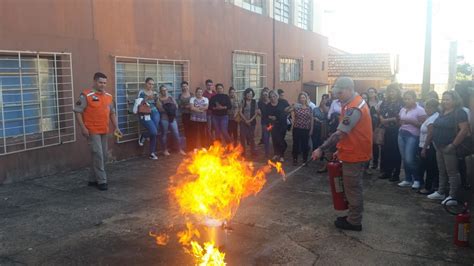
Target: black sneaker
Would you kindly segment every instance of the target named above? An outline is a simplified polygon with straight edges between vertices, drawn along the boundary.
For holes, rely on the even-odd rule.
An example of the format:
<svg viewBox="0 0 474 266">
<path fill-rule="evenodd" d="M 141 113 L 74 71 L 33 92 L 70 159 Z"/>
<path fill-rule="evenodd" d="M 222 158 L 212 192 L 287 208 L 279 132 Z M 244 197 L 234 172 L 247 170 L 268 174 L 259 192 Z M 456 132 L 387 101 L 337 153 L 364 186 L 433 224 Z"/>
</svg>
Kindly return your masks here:
<svg viewBox="0 0 474 266">
<path fill-rule="evenodd" d="M 98 189 L 102 191 L 104 191 L 108 190 L 108 186 L 107 183 L 101 183 L 103 184 L 98 184 Z"/>
<path fill-rule="evenodd" d="M 390 177 L 390 176 L 384 173 L 384 174 L 381 175 L 377 178 L 382 179 L 389 179 Z"/>
<path fill-rule="evenodd" d="M 88 186 L 98 186 L 98 183 L 95 181 L 89 181 L 88 184 Z"/>
<path fill-rule="evenodd" d="M 346 220 L 348 216 L 339 216 L 341 217 L 337 217 L 337 220 Z"/>
<path fill-rule="evenodd" d="M 357 231 L 361 231 L 362 229 L 362 225 L 354 225 L 348 222 L 347 219 L 348 218 L 341 217 L 341 219 L 337 219 L 334 223 L 337 228 L 345 230 Z"/>
</svg>

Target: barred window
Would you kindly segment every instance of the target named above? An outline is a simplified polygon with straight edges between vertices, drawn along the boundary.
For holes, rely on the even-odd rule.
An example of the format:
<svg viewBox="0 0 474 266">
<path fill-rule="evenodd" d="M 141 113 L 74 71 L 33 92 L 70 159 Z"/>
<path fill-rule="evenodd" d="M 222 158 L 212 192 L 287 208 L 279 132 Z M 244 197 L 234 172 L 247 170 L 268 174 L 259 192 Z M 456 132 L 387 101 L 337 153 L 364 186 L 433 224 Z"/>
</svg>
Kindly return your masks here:
<svg viewBox="0 0 474 266">
<path fill-rule="evenodd" d="M 280 81 L 299 81 L 300 79 L 300 71 L 301 61 L 300 59 L 284 58 L 280 58 Z"/>
<path fill-rule="evenodd" d="M 247 88 L 252 88 L 258 96 L 257 92 L 262 89 L 265 85 L 266 79 L 265 70 L 266 72 L 266 66 L 264 63 L 264 56 L 261 54 L 242 52 L 237 51 L 233 53 L 233 85 L 239 95 Z"/>
<path fill-rule="evenodd" d="M 289 23 L 290 15 L 290 0 L 277 0 L 275 1 L 274 12 L 274 18 L 279 21 L 286 23 Z"/>
<path fill-rule="evenodd" d="M 0 155 L 3 155 L 61 144 L 75 141 L 75 119 L 73 111 L 73 83 L 71 53 L 54 53 L 11 51 L 0 51 Z"/>
<path fill-rule="evenodd" d="M 155 89 L 158 91 L 159 86 L 164 85 L 166 86 L 170 95 L 175 99 L 179 96 L 180 90 L 180 83 L 183 81 L 189 81 L 190 75 L 189 69 L 190 63 L 188 60 L 177 60 L 137 58 L 123 57 L 115 57 L 116 99 L 116 105 L 118 124 L 120 129 L 125 136 L 118 141 L 118 143 L 136 140 L 138 139 L 139 126 L 138 117 L 132 111 L 134 103 L 140 89 L 144 88 L 146 78 L 149 77 L 153 78 L 155 82 Z"/>
<path fill-rule="evenodd" d="M 263 0 L 243 0 L 243 8 L 259 14 L 263 14 L 264 8 Z"/>
<path fill-rule="evenodd" d="M 311 6 L 311 1 L 309 0 L 298 0 L 297 9 L 297 26 L 301 28 L 306 30 L 310 30 L 311 28 L 310 24 L 311 22 L 312 11 Z"/>
</svg>

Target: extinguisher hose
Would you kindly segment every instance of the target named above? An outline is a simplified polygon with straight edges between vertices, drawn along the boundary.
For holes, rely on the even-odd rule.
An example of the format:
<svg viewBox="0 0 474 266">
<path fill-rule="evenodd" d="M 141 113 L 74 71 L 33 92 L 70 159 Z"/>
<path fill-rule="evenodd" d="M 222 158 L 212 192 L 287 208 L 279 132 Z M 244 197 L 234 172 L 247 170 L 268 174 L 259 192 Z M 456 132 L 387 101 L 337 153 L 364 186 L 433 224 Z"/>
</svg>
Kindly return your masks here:
<svg viewBox="0 0 474 266">
<path fill-rule="evenodd" d="M 444 208 L 449 214 L 456 215 L 469 212 L 468 211 L 468 206 L 467 202 L 463 204 L 463 202 L 453 198 L 454 199 L 450 199 L 445 202 L 444 202 L 443 206 Z M 447 203 L 452 201 L 454 201 L 457 203 L 454 205 L 448 205 Z"/>
</svg>

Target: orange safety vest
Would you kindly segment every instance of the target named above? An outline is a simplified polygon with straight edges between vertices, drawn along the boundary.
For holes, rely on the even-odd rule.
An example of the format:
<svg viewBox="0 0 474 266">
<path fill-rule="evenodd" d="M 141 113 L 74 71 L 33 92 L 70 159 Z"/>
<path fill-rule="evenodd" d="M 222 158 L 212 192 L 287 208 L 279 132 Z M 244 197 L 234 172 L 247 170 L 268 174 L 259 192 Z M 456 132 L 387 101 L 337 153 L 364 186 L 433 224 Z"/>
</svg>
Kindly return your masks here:
<svg viewBox="0 0 474 266">
<path fill-rule="evenodd" d="M 361 116 L 358 122 L 353 129 L 340 140 L 337 145 L 338 153 L 338 157 L 341 161 L 354 163 L 359 162 L 365 162 L 370 160 L 372 156 L 372 123 L 369 109 L 366 102 L 358 95 L 351 101 L 342 107 L 340 118 L 341 122 L 347 110 L 354 108 L 360 110 Z"/>
<path fill-rule="evenodd" d="M 113 102 L 113 98 L 112 95 L 106 92 L 101 93 L 90 89 L 86 89 L 81 93 L 86 97 L 87 105 L 82 114 L 85 126 L 91 134 L 105 134 L 109 133 L 110 106 Z"/>
</svg>

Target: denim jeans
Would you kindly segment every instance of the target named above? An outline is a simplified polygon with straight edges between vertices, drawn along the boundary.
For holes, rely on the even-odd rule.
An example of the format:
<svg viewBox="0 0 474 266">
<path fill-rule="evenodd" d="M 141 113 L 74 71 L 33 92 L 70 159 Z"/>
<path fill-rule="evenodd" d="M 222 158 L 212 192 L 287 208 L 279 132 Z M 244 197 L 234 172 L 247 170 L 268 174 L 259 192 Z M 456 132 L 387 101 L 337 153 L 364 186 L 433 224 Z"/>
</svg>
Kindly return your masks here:
<svg viewBox="0 0 474 266">
<path fill-rule="evenodd" d="M 229 120 L 228 115 L 218 116 L 213 114 L 212 119 L 212 125 L 215 131 L 215 137 L 216 139 L 220 139 L 222 143 L 230 143 L 231 139 L 228 133 L 228 124 Z"/>
<path fill-rule="evenodd" d="M 267 130 L 267 126 L 264 124 L 262 124 L 262 140 L 264 144 L 265 157 L 268 158 L 270 155 L 270 138 L 271 136 L 270 131 Z"/>
<path fill-rule="evenodd" d="M 167 151 L 168 150 L 167 145 L 167 139 L 168 131 L 171 130 L 172 136 L 179 147 L 179 149 L 182 149 L 181 144 L 180 137 L 178 129 L 177 120 L 175 119 L 170 124 L 169 120 L 162 119 L 160 122 L 163 130 L 163 134 L 162 139 L 163 150 Z"/>
<path fill-rule="evenodd" d="M 142 134 L 144 138 L 150 138 L 150 153 L 155 153 L 157 149 L 157 137 L 159 130 L 160 117 L 160 113 L 157 111 L 152 111 L 152 112 L 149 119 L 145 116 L 140 116 L 140 123 L 148 130 Z"/>
<path fill-rule="evenodd" d="M 405 181 L 411 182 L 418 181 L 423 185 L 423 180 L 420 176 L 419 172 L 417 152 L 419 144 L 419 137 L 411 134 L 410 132 L 404 130 L 400 130 L 398 137 L 398 143 L 400 152 L 403 162 L 405 173 Z"/>
</svg>

